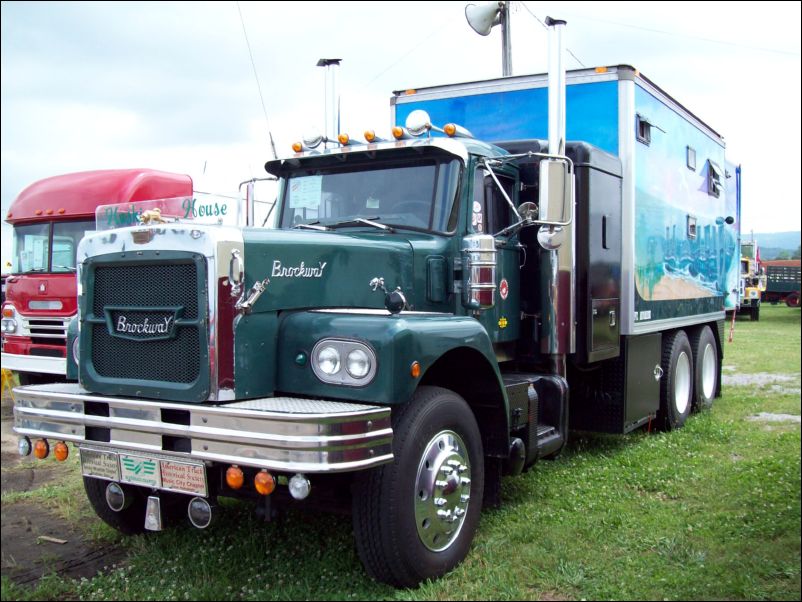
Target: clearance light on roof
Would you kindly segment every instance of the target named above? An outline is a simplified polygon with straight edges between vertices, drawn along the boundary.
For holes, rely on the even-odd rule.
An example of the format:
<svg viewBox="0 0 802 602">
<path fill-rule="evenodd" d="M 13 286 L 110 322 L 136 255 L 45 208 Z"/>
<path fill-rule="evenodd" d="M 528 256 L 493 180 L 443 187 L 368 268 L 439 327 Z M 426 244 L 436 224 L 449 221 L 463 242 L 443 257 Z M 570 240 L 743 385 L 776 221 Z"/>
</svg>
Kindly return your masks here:
<svg viewBox="0 0 802 602">
<path fill-rule="evenodd" d="M 410 134 L 403 128 L 399 126 L 394 126 L 392 129 L 392 134 L 395 139 L 398 140 L 408 139 L 411 138 Z"/>
<path fill-rule="evenodd" d="M 297 153 L 314 149 L 324 142 L 329 141 L 326 137 L 320 134 L 304 136 L 300 142 L 296 141 L 292 146 L 293 151 Z"/>
<path fill-rule="evenodd" d="M 453 123 L 449 123 L 444 126 L 443 131 L 450 137 L 457 137 L 474 138 L 470 131 L 463 127 L 457 124 Z"/>
<path fill-rule="evenodd" d="M 370 129 L 371 130 L 367 130 L 363 133 L 365 140 L 369 143 L 375 143 L 384 142 L 386 139 L 377 136 L 374 130 Z"/>
</svg>

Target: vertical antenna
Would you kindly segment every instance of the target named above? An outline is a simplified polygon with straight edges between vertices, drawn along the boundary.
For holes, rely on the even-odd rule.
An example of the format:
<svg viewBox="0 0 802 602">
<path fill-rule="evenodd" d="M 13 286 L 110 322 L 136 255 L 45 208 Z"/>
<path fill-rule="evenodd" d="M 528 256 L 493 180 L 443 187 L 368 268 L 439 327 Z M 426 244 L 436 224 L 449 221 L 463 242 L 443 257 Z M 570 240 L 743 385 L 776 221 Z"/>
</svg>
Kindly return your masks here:
<svg viewBox="0 0 802 602">
<path fill-rule="evenodd" d="M 253 70 L 256 81 L 259 94 L 268 130 L 269 139 L 274 159 L 278 158 L 269 122 L 259 79 L 252 53 L 244 21 L 240 7 L 239 2 L 236 2 L 237 7 L 241 23 Z"/>
</svg>

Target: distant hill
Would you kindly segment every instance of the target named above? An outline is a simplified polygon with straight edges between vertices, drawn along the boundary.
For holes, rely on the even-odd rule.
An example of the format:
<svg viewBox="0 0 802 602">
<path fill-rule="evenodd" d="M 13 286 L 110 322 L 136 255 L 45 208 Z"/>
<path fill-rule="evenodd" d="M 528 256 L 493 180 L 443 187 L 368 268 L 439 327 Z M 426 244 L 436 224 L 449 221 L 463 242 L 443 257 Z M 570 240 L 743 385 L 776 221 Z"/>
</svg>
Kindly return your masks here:
<svg viewBox="0 0 802 602">
<path fill-rule="evenodd" d="M 754 238 L 757 242 L 759 246 L 761 259 L 767 260 L 776 258 L 783 250 L 792 254 L 800 247 L 800 243 L 802 239 L 802 232 L 798 231 L 792 232 L 755 233 Z M 741 235 L 743 241 L 751 240 L 752 236 L 751 232 L 742 232 Z"/>
</svg>

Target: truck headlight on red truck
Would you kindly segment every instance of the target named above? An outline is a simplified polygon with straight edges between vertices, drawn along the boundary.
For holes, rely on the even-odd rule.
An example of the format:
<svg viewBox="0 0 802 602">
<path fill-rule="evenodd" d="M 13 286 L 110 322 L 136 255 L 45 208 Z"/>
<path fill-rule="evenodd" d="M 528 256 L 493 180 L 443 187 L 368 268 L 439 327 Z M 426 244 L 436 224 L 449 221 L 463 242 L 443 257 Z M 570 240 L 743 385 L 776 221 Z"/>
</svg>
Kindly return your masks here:
<svg viewBox="0 0 802 602">
<path fill-rule="evenodd" d="M 16 320 L 16 311 L 14 307 L 10 305 L 5 305 L 2 310 L 2 321 L 0 324 L 0 331 L 4 334 L 14 334 L 17 332 L 18 324 Z"/>
<path fill-rule="evenodd" d="M 345 339 L 323 339 L 318 342 L 313 349 L 312 356 L 312 369 L 316 376 L 323 382 L 349 386 L 364 386 L 371 382 L 376 374 L 377 364 L 375 352 L 369 345 L 358 341 Z"/>
</svg>

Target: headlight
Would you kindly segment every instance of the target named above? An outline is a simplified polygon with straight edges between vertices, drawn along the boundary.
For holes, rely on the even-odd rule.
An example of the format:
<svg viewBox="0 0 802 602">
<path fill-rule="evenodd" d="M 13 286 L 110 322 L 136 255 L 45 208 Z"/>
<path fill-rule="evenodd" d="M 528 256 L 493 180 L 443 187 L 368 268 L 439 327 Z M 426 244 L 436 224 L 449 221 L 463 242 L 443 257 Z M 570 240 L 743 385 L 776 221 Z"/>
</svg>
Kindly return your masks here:
<svg viewBox="0 0 802 602">
<path fill-rule="evenodd" d="M 11 319 L 2 319 L 2 325 L 0 329 L 4 333 L 15 333 L 17 329 L 17 324 L 15 320 Z"/>
<path fill-rule="evenodd" d="M 371 366 L 371 360 L 368 354 L 363 349 L 355 349 L 349 353 L 346 360 L 346 369 L 349 375 L 357 379 L 362 379 L 369 373 Z"/>
<path fill-rule="evenodd" d="M 319 351 L 316 356 L 318 368 L 326 375 L 334 375 L 340 371 L 340 352 L 335 348 L 330 346 L 326 346 Z"/>
<path fill-rule="evenodd" d="M 79 341 L 80 337 L 77 335 L 73 341 L 72 348 L 72 355 L 74 362 L 78 365 L 80 364 Z"/>
<path fill-rule="evenodd" d="M 311 362 L 313 371 L 320 380 L 327 383 L 350 386 L 364 386 L 371 382 L 375 376 L 377 367 L 376 354 L 370 346 L 358 341 L 343 339 L 323 339 L 316 344 L 312 352 L 313 361 Z"/>
</svg>

